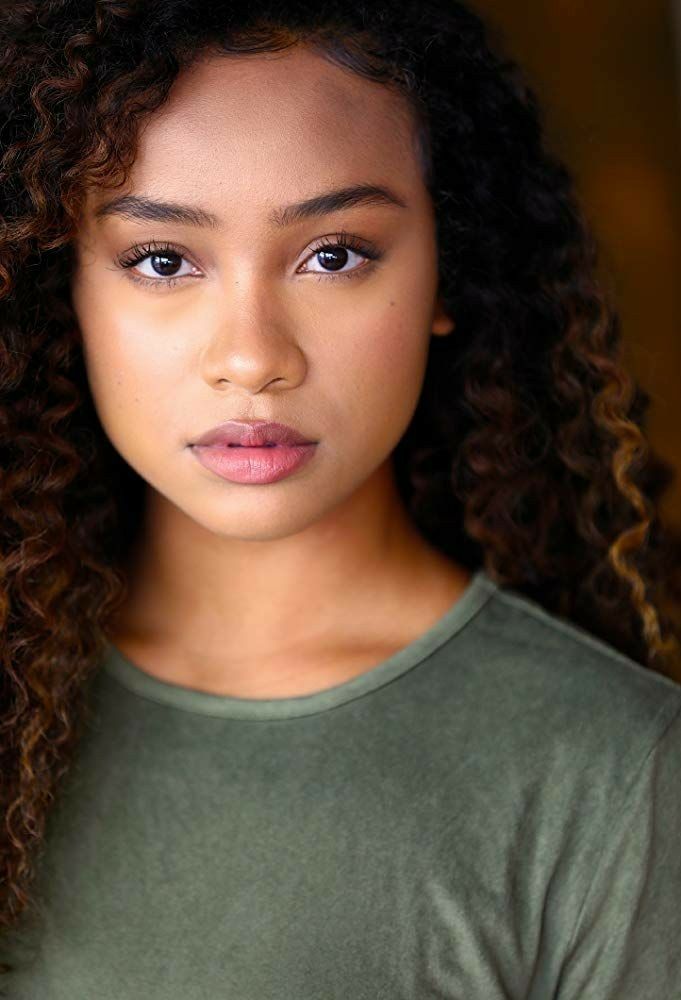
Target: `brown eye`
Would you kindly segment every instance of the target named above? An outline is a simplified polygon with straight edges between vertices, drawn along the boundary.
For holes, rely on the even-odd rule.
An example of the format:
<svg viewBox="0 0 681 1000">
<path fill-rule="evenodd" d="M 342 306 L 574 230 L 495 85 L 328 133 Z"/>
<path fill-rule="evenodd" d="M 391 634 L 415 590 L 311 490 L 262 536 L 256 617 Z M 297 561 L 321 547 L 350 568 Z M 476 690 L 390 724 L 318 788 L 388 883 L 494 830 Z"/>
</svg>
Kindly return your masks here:
<svg viewBox="0 0 681 1000">
<path fill-rule="evenodd" d="M 172 285 L 176 280 L 194 274 L 193 265 L 186 260 L 184 252 L 179 248 L 150 243 L 143 246 L 133 247 L 129 253 L 120 258 L 118 262 L 121 267 L 130 271 L 130 276 L 133 280 L 152 285 Z M 184 272 L 180 270 L 184 261 L 186 266 Z"/>
<path fill-rule="evenodd" d="M 348 237 L 346 233 L 342 233 L 316 247 L 307 261 L 303 272 L 332 275 L 336 273 L 349 276 L 367 266 L 365 262 L 347 269 L 348 262 L 352 263 L 352 257 L 357 258 L 366 262 L 377 259 L 380 255 L 375 248 L 364 244 L 352 237 Z M 321 269 L 310 268 L 307 262 L 316 260 L 321 265 Z"/>
<path fill-rule="evenodd" d="M 153 270 L 162 276 L 176 276 L 175 272 L 180 265 L 181 259 L 180 255 L 169 253 L 157 253 L 149 256 L 149 261 Z"/>
</svg>

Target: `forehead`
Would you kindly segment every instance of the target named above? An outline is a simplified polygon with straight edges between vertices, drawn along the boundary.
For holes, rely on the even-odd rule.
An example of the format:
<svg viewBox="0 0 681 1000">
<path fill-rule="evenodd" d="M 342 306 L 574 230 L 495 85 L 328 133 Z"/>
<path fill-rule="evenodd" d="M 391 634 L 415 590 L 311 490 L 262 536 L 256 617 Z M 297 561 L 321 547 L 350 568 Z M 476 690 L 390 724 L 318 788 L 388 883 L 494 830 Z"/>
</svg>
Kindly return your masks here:
<svg viewBox="0 0 681 1000">
<path fill-rule="evenodd" d="M 404 189 L 419 182 L 420 172 L 414 140 L 414 121 L 406 98 L 387 86 L 366 79 L 301 45 L 281 52 L 242 56 L 206 55 L 179 74 L 164 105 L 146 119 L 139 136 L 135 159 L 130 175 L 130 188 L 163 197 L 194 196 L 194 201 L 246 206 L 257 200 L 262 207 L 306 197 L 310 192 L 338 186 L 338 182 L 393 181 Z"/>
</svg>

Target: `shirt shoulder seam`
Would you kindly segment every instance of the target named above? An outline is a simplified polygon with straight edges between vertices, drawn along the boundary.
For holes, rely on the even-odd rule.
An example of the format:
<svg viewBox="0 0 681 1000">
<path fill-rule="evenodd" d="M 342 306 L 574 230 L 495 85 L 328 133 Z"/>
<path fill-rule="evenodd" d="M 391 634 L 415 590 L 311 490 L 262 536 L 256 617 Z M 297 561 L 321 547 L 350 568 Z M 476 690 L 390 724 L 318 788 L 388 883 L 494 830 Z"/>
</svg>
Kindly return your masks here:
<svg viewBox="0 0 681 1000">
<path fill-rule="evenodd" d="M 592 892 L 597 884 L 606 849 L 611 842 L 611 835 L 613 830 L 620 827 L 630 799 L 640 780 L 649 759 L 655 752 L 675 723 L 681 720 L 681 691 L 675 707 L 672 703 L 664 703 L 654 718 L 654 726 L 669 712 L 668 717 L 644 754 L 630 781 L 622 793 L 621 801 L 615 810 L 613 819 L 608 824 L 608 829 L 592 870 L 592 874 L 575 918 L 572 930 L 564 954 L 563 961 L 569 956 L 582 919 Z"/>
<path fill-rule="evenodd" d="M 580 644 L 603 654 L 610 659 L 628 667 L 643 676 L 655 678 L 681 696 L 681 684 L 669 677 L 642 664 L 611 646 L 604 640 L 590 633 L 583 627 L 576 623 L 552 614 L 531 599 L 521 594 L 517 594 L 499 587 L 495 594 L 499 599 L 541 622 L 550 629 L 563 633 Z"/>
</svg>

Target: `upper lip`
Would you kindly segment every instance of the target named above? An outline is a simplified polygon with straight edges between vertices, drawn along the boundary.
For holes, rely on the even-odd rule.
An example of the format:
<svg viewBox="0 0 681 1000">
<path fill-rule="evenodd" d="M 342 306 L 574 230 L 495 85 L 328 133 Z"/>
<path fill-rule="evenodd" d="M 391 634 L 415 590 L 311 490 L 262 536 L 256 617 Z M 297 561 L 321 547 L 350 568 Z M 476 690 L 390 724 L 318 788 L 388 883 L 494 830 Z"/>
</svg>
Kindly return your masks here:
<svg viewBox="0 0 681 1000">
<path fill-rule="evenodd" d="M 193 445 L 223 445 L 236 444 L 248 447 L 255 447 L 271 444 L 316 444 L 294 428 L 281 423 L 262 420 L 232 420 L 211 429 L 195 440 Z"/>
</svg>

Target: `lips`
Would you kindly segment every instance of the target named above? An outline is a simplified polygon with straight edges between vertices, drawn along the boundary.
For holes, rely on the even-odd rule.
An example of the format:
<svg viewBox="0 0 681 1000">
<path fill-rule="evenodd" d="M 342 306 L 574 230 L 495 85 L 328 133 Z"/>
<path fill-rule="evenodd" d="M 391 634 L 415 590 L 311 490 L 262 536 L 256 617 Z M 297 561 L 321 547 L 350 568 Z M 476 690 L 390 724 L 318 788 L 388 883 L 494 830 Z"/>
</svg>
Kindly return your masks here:
<svg viewBox="0 0 681 1000">
<path fill-rule="evenodd" d="M 245 448 L 302 445 L 317 443 L 292 427 L 278 422 L 258 421 L 229 421 L 208 431 L 191 443 L 196 446 L 240 446 Z"/>
</svg>

